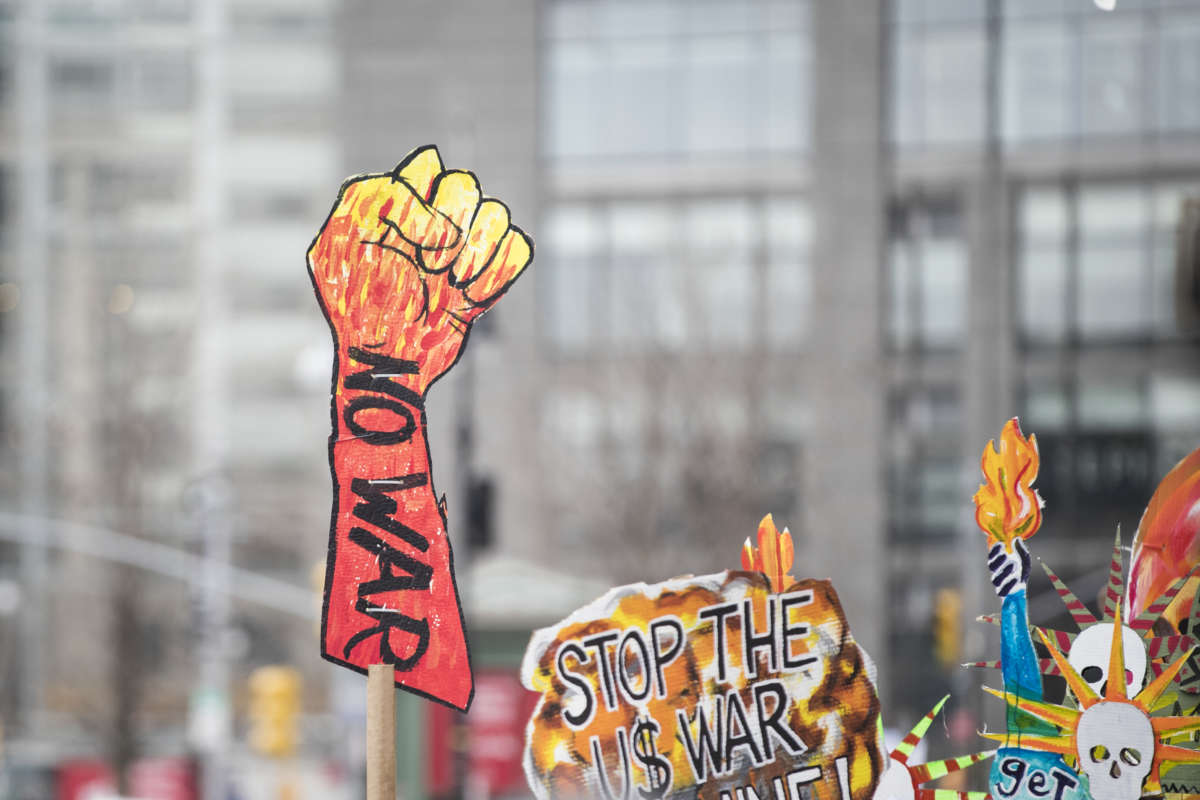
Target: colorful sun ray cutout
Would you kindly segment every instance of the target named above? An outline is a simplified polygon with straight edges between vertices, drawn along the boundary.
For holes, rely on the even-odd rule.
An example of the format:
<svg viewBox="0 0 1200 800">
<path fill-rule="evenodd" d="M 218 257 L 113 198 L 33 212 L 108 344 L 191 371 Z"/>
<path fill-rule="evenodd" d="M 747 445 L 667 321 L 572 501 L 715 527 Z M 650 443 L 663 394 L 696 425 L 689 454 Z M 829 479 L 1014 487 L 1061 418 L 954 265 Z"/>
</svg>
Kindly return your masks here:
<svg viewBox="0 0 1200 800">
<path fill-rule="evenodd" d="M 1069 653 L 1077 638 L 1093 626 L 1114 624 L 1116 608 L 1121 605 L 1125 586 L 1121 540 L 1118 528 L 1105 590 L 1101 616 L 1097 618 L 1044 561 L 1040 563 L 1078 629 L 1074 632 L 1031 626 L 1036 633 L 1048 637 L 1061 651 Z M 1197 567 L 1168 586 L 1166 590 L 1125 626 L 1142 640 L 1146 650 L 1150 677 L 1157 677 L 1163 673 L 1169 663 L 1199 643 L 1190 635 L 1155 635 L 1156 622 L 1164 618 L 1164 613 L 1189 580 L 1200 573 Z M 1176 679 L 1176 691 L 1163 695 L 1155 711 L 1172 706 L 1178 693 L 1200 694 L 1200 677 L 1190 662 L 1183 666 Z M 1052 658 L 1042 658 L 1039 662 L 1043 675 L 1061 675 L 1060 669 Z M 985 668 L 1000 668 L 999 660 L 985 660 L 969 663 L 963 666 Z M 983 615 L 978 621 L 1000 625 L 999 615 Z"/>
<path fill-rule="evenodd" d="M 1103 771 L 1097 772 L 1094 765 L 1117 755 L 1112 743 L 1136 739 L 1139 727 L 1148 731 L 1147 743 L 1153 748 L 1153 756 L 1144 774 L 1141 792 L 1151 793 L 1161 791 L 1160 774 L 1165 764 L 1200 764 L 1200 751 L 1172 744 L 1175 737 L 1200 729 L 1200 717 L 1182 716 L 1151 716 L 1151 710 L 1156 707 L 1194 649 L 1194 645 L 1168 665 L 1131 699 L 1124 681 L 1107 681 L 1103 694 L 1098 694 L 1072 665 L 1050 637 L 1039 630 L 1040 637 L 1079 705 L 1074 707 L 1024 699 L 1014 694 L 987 689 L 990 693 L 1005 699 L 1009 706 L 1057 727 L 1061 733 L 1047 736 L 1020 735 L 1020 747 L 1077 758 L 1080 769 L 1094 782 L 1105 779 Z M 1123 674 L 1125 667 L 1120 602 L 1114 606 L 1113 634 L 1109 652 L 1109 674 Z M 1007 742 L 1009 735 L 984 733 L 985 738 Z M 1144 764 L 1144 754 L 1137 753 L 1138 764 Z"/>
<path fill-rule="evenodd" d="M 933 721 L 949 698 L 948 694 L 940 701 L 919 721 L 890 754 L 890 763 L 875 794 L 875 798 L 904 797 L 919 800 L 984 800 L 989 796 L 984 792 L 966 792 L 944 789 L 922 789 L 921 784 L 937 779 L 985 760 L 995 754 L 994 750 L 919 764 L 908 764 L 916 748 L 928 731 Z"/>
</svg>

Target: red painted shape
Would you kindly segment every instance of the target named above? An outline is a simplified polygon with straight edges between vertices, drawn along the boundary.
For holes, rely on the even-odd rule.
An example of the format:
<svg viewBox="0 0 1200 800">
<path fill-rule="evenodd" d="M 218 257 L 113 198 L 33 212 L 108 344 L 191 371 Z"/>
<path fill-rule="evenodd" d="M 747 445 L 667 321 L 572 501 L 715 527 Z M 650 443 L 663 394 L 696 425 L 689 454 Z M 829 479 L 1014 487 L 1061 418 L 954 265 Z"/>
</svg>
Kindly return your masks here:
<svg viewBox="0 0 1200 800">
<path fill-rule="evenodd" d="M 488 671 L 480 674 L 477 679 L 475 705 L 468 719 L 470 739 L 469 752 L 469 774 L 472 787 L 483 790 L 487 796 L 494 796 L 526 789 L 522 764 L 525 740 L 525 729 L 539 698 L 537 694 L 523 689 L 516 671 Z"/>
<path fill-rule="evenodd" d="M 1200 449 L 1197 449 L 1176 465 L 1164 478 L 1156 489 L 1141 519 L 1134 542 L 1128 589 L 1129 617 L 1136 617 L 1177 579 L 1184 576 L 1200 563 Z"/>
</svg>

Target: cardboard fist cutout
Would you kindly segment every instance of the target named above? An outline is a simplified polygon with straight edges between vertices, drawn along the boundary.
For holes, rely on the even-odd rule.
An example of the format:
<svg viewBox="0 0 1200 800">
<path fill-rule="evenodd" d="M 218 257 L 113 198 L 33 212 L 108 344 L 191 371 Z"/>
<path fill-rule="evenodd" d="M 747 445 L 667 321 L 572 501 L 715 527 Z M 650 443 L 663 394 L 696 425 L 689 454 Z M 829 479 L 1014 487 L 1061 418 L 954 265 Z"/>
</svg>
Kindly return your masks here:
<svg viewBox="0 0 1200 800">
<path fill-rule="evenodd" d="M 509 212 L 502 202 L 482 196 L 478 180 L 469 171 L 445 170 L 435 147 L 415 149 L 393 172 L 351 178 L 342 186 L 332 210 L 308 251 L 308 270 L 335 343 L 329 452 L 334 491 L 322 621 L 322 656 L 364 674 L 370 664 L 392 663 L 399 687 L 465 711 L 473 696 L 472 676 L 444 511 L 432 486 L 424 404 L 428 388 L 460 358 L 474 320 L 494 304 L 532 260 L 531 238 L 510 223 Z"/>
</svg>

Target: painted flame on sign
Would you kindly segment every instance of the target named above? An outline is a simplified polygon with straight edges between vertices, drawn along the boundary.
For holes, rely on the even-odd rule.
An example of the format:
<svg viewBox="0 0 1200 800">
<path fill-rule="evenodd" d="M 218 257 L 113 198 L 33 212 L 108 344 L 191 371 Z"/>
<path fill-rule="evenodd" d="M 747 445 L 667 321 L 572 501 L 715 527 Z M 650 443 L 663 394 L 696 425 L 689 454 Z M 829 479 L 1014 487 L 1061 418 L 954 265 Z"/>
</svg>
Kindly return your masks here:
<svg viewBox="0 0 1200 800">
<path fill-rule="evenodd" d="M 786 527 L 782 532 L 778 531 L 771 514 L 767 514 L 760 522 L 757 534 L 757 547 L 753 546 L 749 538 L 744 541 L 741 557 L 743 569 L 762 573 L 766 575 L 774 593 L 783 593 L 796 579 L 787 572 L 792 568 L 794 560 L 794 545 L 790 532 Z"/>
<path fill-rule="evenodd" d="M 981 466 L 985 479 L 974 496 L 977 524 L 988 536 L 989 546 L 1002 541 L 1010 551 L 1012 541 L 1017 538 L 1027 539 L 1037 531 L 1041 523 L 1043 501 L 1032 485 L 1038 475 L 1039 461 L 1036 436 L 1023 437 L 1018 420 L 1014 416 L 1003 427 L 998 447 L 994 439 L 990 441 L 982 453 Z"/>
</svg>

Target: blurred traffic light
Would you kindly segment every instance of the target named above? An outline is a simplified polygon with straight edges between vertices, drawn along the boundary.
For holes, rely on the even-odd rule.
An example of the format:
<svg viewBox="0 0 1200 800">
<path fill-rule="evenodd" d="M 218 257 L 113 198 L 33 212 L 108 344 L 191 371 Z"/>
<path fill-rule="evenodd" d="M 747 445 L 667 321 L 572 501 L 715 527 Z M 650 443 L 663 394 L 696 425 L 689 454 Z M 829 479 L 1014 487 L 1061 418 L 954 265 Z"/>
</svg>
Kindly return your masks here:
<svg viewBox="0 0 1200 800">
<path fill-rule="evenodd" d="M 291 756 L 297 747 L 298 719 L 301 706 L 301 677 L 297 670 L 282 666 L 268 666 L 259 668 L 252 673 L 249 680 L 250 701 L 249 710 L 251 724 L 249 739 L 251 747 L 260 754 L 280 758 Z"/>
<path fill-rule="evenodd" d="M 957 589 L 943 588 L 937 592 L 934 605 L 933 632 L 935 658 L 945 668 L 955 668 L 961 659 L 961 623 L 962 601 L 961 594 Z"/>
<path fill-rule="evenodd" d="M 467 537 L 471 548 L 479 551 L 486 550 L 491 546 L 493 538 L 494 484 L 490 477 L 471 477 L 467 511 Z"/>
</svg>

